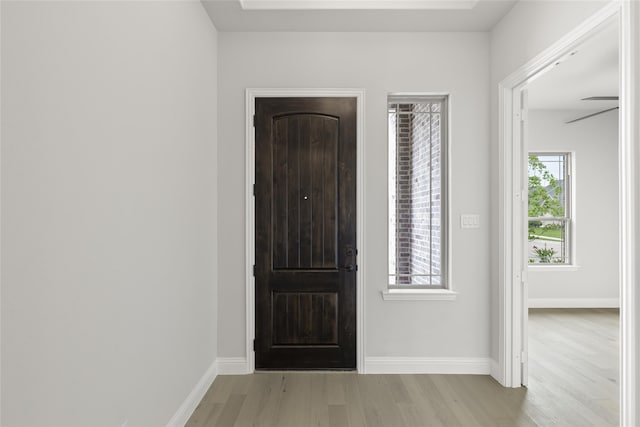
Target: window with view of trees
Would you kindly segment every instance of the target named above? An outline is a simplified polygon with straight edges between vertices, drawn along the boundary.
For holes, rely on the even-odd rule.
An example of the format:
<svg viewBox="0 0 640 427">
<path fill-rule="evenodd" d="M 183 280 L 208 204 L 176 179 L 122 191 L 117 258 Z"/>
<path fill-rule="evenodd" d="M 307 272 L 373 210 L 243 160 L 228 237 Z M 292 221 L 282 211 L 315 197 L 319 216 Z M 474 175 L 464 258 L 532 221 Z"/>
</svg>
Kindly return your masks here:
<svg viewBox="0 0 640 427">
<path fill-rule="evenodd" d="M 388 103 L 389 190 L 389 288 L 446 288 L 446 164 L 446 132 L 447 96 L 389 96 Z"/>
<path fill-rule="evenodd" d="M 528 157 L 528 222 L 529 264 L 571 264 L 570 242 L 571 234 L 570 177 L 570 157 L 568 153 L 530 153 Z"/>
</svg>

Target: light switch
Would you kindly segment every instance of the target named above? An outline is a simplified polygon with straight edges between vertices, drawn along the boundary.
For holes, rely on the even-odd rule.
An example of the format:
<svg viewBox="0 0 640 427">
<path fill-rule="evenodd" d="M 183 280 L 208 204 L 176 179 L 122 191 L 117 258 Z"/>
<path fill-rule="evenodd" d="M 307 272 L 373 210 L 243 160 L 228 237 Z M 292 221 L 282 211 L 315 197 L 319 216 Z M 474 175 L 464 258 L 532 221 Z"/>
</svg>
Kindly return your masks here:
<svg viewBox="0 0 640 427">
<path fill-rule="evenodd" d="M 465 229 L 476 229 L 480 227 L 480 219 L 479 215 L 473 214 L 462 214 L 461 217 L 461 228 Z"/>
</svg>

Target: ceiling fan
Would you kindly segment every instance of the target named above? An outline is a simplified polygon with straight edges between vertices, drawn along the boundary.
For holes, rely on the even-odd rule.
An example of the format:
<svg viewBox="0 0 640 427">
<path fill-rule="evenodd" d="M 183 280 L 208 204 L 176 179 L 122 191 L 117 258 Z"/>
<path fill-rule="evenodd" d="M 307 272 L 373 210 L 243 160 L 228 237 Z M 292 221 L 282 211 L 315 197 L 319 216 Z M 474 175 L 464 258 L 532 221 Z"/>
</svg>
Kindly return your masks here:
<svg viewBox="0 0 640 427">
<path fill-rule="evenodd" d="M 576 122 L 592 117 L 611 111 L 619 109 L 617 105 L 616 107 L 610 108 L 594 113 L 590 114 L 574 119 L 565 123 L 568 124 Z M 616 96 L 595 96 L 593 97 L 583 98 L 582 101 L 614 101 L 612 100 L 618 101 L 620 97 Z"/>
</svg>

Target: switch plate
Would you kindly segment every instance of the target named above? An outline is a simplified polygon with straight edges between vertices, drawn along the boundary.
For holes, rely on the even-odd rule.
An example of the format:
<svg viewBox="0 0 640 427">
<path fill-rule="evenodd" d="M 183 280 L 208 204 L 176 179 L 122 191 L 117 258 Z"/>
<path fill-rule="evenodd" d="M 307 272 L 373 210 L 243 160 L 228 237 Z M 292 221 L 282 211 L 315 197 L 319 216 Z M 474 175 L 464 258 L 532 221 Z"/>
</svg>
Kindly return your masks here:
<svg viewBox="0 0 640 427">
<path fill-rule="evenodd" d="M 480 226 L 480 219 L 479 215 L 475 214 L 462 214 L 461 217 L 461 228 L 466 229 L 478 229 Z"/>
</svg>

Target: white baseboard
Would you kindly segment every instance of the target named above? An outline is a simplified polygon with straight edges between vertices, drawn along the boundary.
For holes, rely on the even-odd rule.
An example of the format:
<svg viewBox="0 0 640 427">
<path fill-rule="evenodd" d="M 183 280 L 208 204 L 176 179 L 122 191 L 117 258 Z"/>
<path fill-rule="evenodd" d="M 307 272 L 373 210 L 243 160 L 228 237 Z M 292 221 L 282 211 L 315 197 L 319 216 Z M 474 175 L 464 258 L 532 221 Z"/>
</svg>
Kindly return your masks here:
<svg viewBox="0 0 640 427">
<path fill-rule="evenodd" d="M 218 371 L 219 375 L 241 375 L 248 374 L 248 365 L 246 357 L 219 357 L 217 360 L 218 367 Z"/>
<path fill-rule="evenodd" d="M 214 381 L 217 375 L 217 361 L 214 361 L 204 374 L 168 423 L 166 427 L 183 427 L 187 422 L 211 385 Z"/>
<path fill-rule="evenodd" d="M 620 308 L 620 302 L 619 298 L 530 298 L 528 301 L 529 308 Z"/>
<path fill-rule="evenodd" d="M 486 375 L 491 373 L 491 360 L 488 358 L 455 358 L 405 357 L 365 357 L 366 374 L 473 374 Z"/>
</svg>

